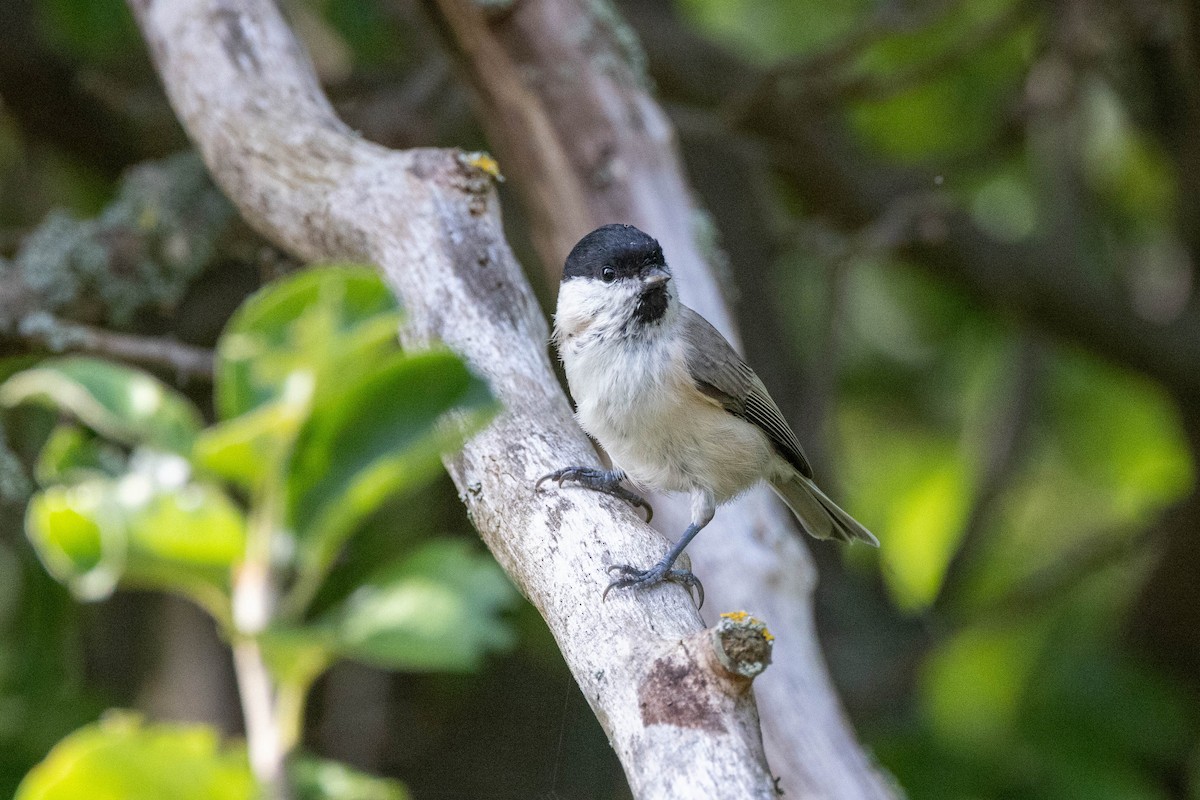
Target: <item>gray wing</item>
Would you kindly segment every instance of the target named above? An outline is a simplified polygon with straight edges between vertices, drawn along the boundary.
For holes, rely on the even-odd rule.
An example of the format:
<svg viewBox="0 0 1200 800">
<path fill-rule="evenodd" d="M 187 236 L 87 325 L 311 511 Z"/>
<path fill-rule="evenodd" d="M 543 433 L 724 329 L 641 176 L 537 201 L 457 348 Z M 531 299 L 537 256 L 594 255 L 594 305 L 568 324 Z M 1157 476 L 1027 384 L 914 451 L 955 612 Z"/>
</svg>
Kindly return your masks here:
<svg viewBox="0 0 1200 800">
<path fill-rule="evenodd" d="M 757 426 L 768 436 L 779 455 L 790 463 L 805 477 L 813 478 L 812 469 L 795 435 L 760 379 L 713 326 L 695 311 L 683 305 L 681 309 L 687 367 L 698 389 L 721 404 L 728 412 Z"/>
</svg>

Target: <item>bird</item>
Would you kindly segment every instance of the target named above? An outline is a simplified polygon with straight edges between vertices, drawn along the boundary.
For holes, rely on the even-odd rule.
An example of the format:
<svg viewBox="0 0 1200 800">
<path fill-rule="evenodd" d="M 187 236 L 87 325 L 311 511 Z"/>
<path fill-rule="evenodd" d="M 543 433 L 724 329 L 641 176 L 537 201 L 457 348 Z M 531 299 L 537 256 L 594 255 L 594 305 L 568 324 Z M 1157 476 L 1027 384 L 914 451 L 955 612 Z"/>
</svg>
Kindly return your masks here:
<svg viewBox="0 0 1200 800">
<path fill-rule="evenodd" d="M 565 260 L 551 336 L 564 370 L 580 426 L 609 453 L 612 469 L 570 465 L 539 477 L 535 492 L 547 482 L 576 485 L 617 497 L 652 514 L 651 505 L 626 482 L 641 490 L 690 494 L 690 524 L 662 559 L 646 569 L 620 563 L 607 567 L 612 578 L 601 599 L 614 589 L 645 588 L 671 581 L 697 590 L 699 605 L 703 605 L 703 585 L 690 570 L 676 568 L 676 561 L 696 535 L 713 519 L 717 508 L 765 481 L 790 509 L 804 531 L 815 538 L 880 544 L 874 535 L 831 500 L 815 483 L 812 468 L 795 434 L 758 376 L 714 326 L 679 300 L 659 241 L 630 224 L 610 224 L 597 228 L 578 241 Z"/>
</svg>

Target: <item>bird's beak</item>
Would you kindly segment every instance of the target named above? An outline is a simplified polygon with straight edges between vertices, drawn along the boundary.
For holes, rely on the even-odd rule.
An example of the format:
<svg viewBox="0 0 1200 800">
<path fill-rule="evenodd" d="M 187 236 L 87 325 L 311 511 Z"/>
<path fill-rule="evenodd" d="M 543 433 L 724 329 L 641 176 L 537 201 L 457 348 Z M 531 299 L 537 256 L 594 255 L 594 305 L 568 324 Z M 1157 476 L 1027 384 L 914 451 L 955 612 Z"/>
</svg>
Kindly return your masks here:
<svg viewBox="0 0 1200 800">
<path fill-rule="evenodd" d="M 642 272 L 642 281 L 648 287 L 652 287 L 660 285 L 668 281 L 671 277 L 670 273 L 660 266 L 653 266 Z"/>
</svg>

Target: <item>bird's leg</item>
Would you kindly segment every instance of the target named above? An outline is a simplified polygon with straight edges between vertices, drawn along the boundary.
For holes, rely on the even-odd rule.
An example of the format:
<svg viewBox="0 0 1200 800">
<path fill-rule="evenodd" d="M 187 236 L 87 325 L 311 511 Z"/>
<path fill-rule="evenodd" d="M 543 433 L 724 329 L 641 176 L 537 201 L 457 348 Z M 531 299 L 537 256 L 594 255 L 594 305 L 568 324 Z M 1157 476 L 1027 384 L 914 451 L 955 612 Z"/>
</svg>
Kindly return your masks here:
<svg viewBox="0 0 1200 800">
<path fill-rule="evenodd" d="M 661 560 L 647 570 L 640 570 L 630 565 L 613 565 L 607 568 L 610 574 L 619 575 L 606 588 L 602 596 L 602 601 L 612 589 L 651 587 L 663 582 L 681 583 L 690 590 L 694 587 L 697 591 L 698 607 L 702 607 L 704 600 L 704 590 L 700 581 L 689 570 L 673 569 L 675 562 L 695 536 L 711 521 L 715 512 L 715 499 L 710 491 L 696 491 L 692 498 L 692 521 L 678 541 Z"/>
<path fill-rule="evenodd" d="M 620 485 L 627 475 L 620 469 L 606 470 L 579 466 L 560 469 L 542 476 L 535 484 L 535 491 L 540 490 L 541 485 L 547 481 L 555 481 L 560 487 L 565 482 L 573 482 L 585 488 L 611 495 L 627 502 L 636 507 L 644 508 L 647 513 L 647 523 L 653 518 L 653 508 L 644 498 Z"/>
</svg>

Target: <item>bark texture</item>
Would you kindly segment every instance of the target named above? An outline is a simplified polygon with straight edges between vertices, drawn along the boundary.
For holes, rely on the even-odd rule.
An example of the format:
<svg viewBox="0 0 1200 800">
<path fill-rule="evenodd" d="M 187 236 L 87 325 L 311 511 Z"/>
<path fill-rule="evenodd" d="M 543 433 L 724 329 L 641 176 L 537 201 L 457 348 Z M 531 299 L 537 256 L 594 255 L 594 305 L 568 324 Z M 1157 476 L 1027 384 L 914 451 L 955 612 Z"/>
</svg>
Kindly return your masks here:
<svg viewBox="0 0 1200 800">
<path fill-rule="evenodd" d="M 579 238 L 602 223 L 631 222 L 659 239 L 677 280 L 682 299 L 737 342 L 708 217 L 696 206 L 679 157 L 673 126 L 650 93 L 638 39 L 609 5 L 585 0 L 524 0 L 493 13 L 468 0 L 438 0 L 438 9 L 474 85 L 483 122 L 505 172 L 514 179 L 528 207 L 534 242 L 551 281 L 557 283 L 564 258 Z M 708 591 L 707 615 L 743 608 L 761 616 L 777 634 L 774 666 L 756 683 L 769 762 L 790 797 L 886 798 L 892 791 L 856 742 L 831 684 L 821 655 L 811 611 L 815 569 L 792 518 L 764 487 L 724 507 L 689 549 L 693 566 Z M 656 527 L 674 539 L 686 527 L 689 516 L 687 497 L 654 497 Z"/>
<path fill-rule="evenodd" d="M 487 379 L 506 411 L 446 464 L 477 528 L 503 567 L 544 616 L 587 700 L 604 726 L 638 798 L 766 798 L 776 796 L 763 754 L 755 705 L 747 680 L 732 680 L 713 669 L 716 659 L 695 643 L 703 625 L 685 589 L 673 585 L 647 594 L 624 593 L 599 602 L 611 562 L 650 563 L 661 553 L 662 539 L 620 502 L 581 491 L 533 493 L 535 478 L 563 464 L 595 461 L 594 452 L 573 421 L 546 354 L 547 327 L 502 233 L 492 180 L 465 153 L 430 149 L 395 152 L 364 141 L 337 119 L 317 84 L 310 63 L 269 0 L 133 0 L 132 5 L 175 110 L 218 182 L 252 225 L 282 247 L 304 259 L 362 259 L 377 263 L 406 309 L 405 343 L 446 342 Z"/>
</svg>

